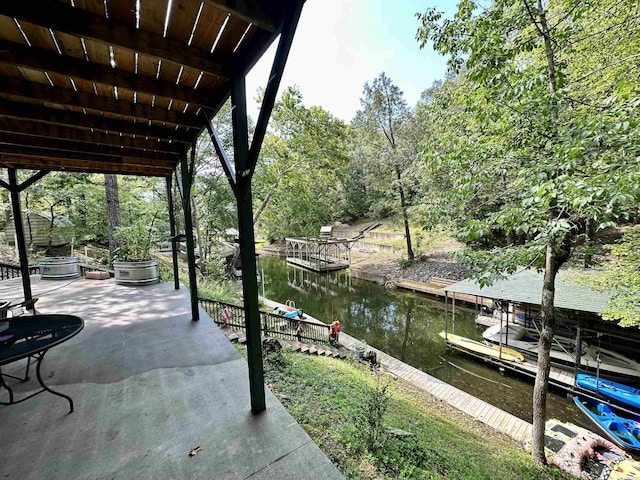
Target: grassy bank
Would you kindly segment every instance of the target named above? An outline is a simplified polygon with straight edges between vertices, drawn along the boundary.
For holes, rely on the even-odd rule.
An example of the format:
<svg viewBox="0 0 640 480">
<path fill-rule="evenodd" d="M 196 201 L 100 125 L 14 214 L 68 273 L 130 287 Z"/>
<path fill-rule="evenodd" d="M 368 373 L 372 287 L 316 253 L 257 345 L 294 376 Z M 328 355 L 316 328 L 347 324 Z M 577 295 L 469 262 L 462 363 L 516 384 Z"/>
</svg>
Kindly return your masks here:
<svg viewBox="0 0 640 480">
<path fill-rule="evenodd" d="M 510 440 L 476 421 L 401 380 L 393 380 L 388 375 L 375 375 L 364 365 L 322 357 L 314 357 L 283 350 L 282 355 L 270 354 L 265 361 L 265 381 L 293 416 L 348 479 L 395 479 L 404 478 L 449 479 L 571 479 L 552 467 L 541 469 L 534 465 L 529 455 L 524 453 Z M 410 432 L 413 436 L 401 436 L 386 434 L 372 442 L 370 420 L 386 401 L 388 405 L 382 425 Z"/>
</svg>

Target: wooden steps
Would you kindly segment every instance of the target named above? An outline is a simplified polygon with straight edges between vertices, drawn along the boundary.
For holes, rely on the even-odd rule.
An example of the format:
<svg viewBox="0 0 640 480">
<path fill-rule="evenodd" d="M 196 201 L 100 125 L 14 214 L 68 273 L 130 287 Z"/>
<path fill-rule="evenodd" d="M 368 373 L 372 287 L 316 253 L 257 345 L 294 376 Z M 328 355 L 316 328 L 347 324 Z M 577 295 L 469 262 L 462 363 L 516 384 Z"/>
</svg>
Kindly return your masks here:
<svg viewBox="0 0 640 480">
<path fill-rule="evenodd" d="M 333 347 L 331 346 L 300 342 L 278 338 L 277 340 L 283 345 L 289 346 L 294 351 L 311 355 L 316 355 L 342 359 L 346 359 L 348 355 L 346 349 Z M 231 330 L 223 330 L 227 338 L 232 342 L 236 342 L 242 344 L 246 344 L 246 335 L 244 332 Z M 275 337 L 261 337 L 264 338 L 277 338 Z"/>
</svg>

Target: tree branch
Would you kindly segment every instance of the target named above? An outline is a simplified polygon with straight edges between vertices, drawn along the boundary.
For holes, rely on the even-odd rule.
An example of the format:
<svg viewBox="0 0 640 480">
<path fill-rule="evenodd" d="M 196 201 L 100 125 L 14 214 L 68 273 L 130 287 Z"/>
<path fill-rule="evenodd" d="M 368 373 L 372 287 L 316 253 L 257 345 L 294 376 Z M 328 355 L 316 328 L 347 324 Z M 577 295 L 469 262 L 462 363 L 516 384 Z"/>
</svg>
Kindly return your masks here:
<svg viewBox="0 0 640 480">
<path fill-rule="evenodd" d="M 533 24 L 536 28 L 540 35 L 541 35 L 544 39 L 545 35 L 540 26 L 529 5 L 527 0 L 522 0 L 524 5 L 531 20 Z"/>
</svg>

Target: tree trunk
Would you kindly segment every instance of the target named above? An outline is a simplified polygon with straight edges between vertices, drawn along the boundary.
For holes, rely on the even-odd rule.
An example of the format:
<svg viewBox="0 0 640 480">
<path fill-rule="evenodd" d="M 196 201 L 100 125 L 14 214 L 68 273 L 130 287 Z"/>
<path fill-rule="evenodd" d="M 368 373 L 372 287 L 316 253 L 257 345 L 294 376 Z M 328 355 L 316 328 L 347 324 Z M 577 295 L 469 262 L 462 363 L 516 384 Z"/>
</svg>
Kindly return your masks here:
<svg viewBox="0 0 640 480">
<path fill-rule="evenodd" d="M 52 239 L 54 227 L 54 219 L 55 221 L 54 212 L 54 205 L 50 205 L 50 212 L 51 218 L 49 227 L 48 238 L 48 249 L 50 249 L 52 245 Z"/>
<path fill-rule="evenodd" d="M 183 217 L 182 210 L 182 199 L 181 195 L 177 186 L 174 181 L 173 192 L 173 199 L 181 198 L 179 202 L 174 201 L 174 216 L 175 222 L 176 232 L 181 232 L 185 230 L 181 223 Z"/>
<path fill-rule="evenodd" d="M 550 367 L 550 355 L 555 325 L 554 299 L 555 295 L 555 283 L 558 267 L 554 242 L 552 238 L 546 246 L 546 260 L 543 284 L 541 307 L 542 324 L 538 349 L 537 370 L 533 394 L 533 419 L 532 442 L 532 455 L 535 462 L 544 465 L 546 461 L 544 450 L 544 434 L 546 418 L 546 400 L 548 392 L 548 386 Z"/>
<path fill-rule="evenodd" d="M 77 206 L 78 211 L 79 215 L 79 224 L 80 228 L 84 231 L 87 226 L 87 218 L 86 220 L 87 213 L 86 202 L 87 202 L 85 193 L 80 193 L 79 200 Z"/>
<path fill-rule="evenodd" d="M 253 222 L 254 226 L 256 224 L 262 212 L 265 208 L 270 200 L 273 194 L 279 183 L 279 178 L 273 185 L 261 203 L 261 204 L 254 215 Z"/>
<path fill-rule="evenodd" d="M 533 394 L 533 410 L 532 455 L 536 463 L 543 465 L 547 464 L 544 450 L 544 434 L 546 418 L 546 400 L 547 396 L 550 366 L 550 353 L 555 325 L 554 299 L 555 295 L 555 279 L 559 268 L 568 257 L 569 248 L 566 244 L 568 237 L 549 239 L 546 248 L 545 269 L 541 304 L 542 327 L 539 345 L 537 371 Z M 525 5 L 533 22 L 537 25 L 544 42 L 547 64 L 547 70 L 550 94 L 554 99 L 557 91 L 557 75 L 552 41 L 542 0 L 537 0 L 535 17 L 526 0 Z M 557 101 L 551 100 L 550 127 L 549 133 L 551 138 L 555 137 L 558 119 L 558 108 Z M 549 221 L 553 221 L 557 216 L 555 205 L 551 204 L 549 212 Z"/>
<path fill-rule="evenodd" d="M 105 186 L 106 207 L 107 215 L 108 238 L 109 246 L 109 265 L 113 260 L 116 247 L 114 235 L 115 230 L 120 224 L 120 207 L 119 202 L 117 178 L 115 174 L 104 174 Z"/>
<path fill-rule="evenodd" d="M 411 237 L 410 233 L 405 194 L 401 180 L 401 173 L 400 169 L 396 165 L 395 170 L 398 183 L 398 191 L 400 196 L 400 200 L 402 213 L 404 224 L 406 240 L 408 260 L 410 262 L 414 262 L 414 253 L 412 247 Z"/>
<path fill-rule="evenodd" d="M 281 180 L 288 172 L 292 170 L 302 162 L 297 162 L 292 165 L 279 173 L 275 181 L 256 212 L 255 213 L 253 219 L 253 224 L 256 224 L 262 212 L 265 208 L 273 195 L 273 194 L 278 187 Z"/>
</svg>

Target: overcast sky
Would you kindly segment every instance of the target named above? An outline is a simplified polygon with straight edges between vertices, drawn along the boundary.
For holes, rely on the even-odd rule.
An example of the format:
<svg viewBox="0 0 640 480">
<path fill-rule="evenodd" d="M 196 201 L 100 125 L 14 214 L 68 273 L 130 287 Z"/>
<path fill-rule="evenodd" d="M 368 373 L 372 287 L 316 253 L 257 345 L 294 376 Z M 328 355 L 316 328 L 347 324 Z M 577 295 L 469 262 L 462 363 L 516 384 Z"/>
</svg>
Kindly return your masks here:
<svg viewBox="0 0 640 480">
<path fill-rule="evenodd" d="M 446 60 L 428 47 L 421 51 L 415 37 L 419 25 L 415 16 L 416 12 L 423 12 L 431 5 L 451 13 L 457 3 L 453 0 L 425 1 L 407 0 L 306 0 L 281 84 L 280 91 L 290 85 L 297 85 L 303 96 L 303 103 L 307 106 L 318 105 L 348 123 L 360 107 L 359 101 L 365 82 L 370 82 L 383 71 L 402 90 L 409 105 L 414 106 L 423 91 L 435 81 L 444 77 Z M 247 77 L 247 90 L 249 114 L 257 120 L 258 107 L 255 101 L 257 89 L 265 86 L 275 50 L 275 43 Z"/>
</svg>

